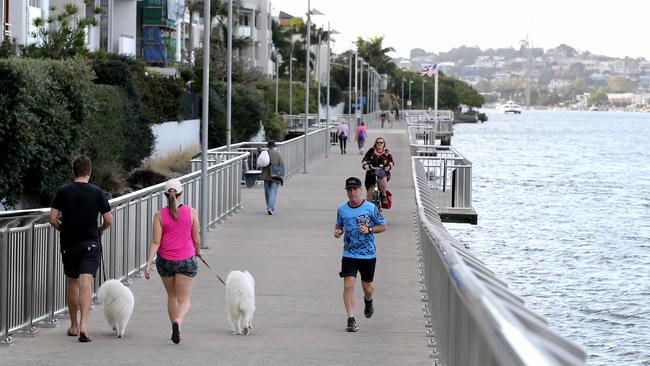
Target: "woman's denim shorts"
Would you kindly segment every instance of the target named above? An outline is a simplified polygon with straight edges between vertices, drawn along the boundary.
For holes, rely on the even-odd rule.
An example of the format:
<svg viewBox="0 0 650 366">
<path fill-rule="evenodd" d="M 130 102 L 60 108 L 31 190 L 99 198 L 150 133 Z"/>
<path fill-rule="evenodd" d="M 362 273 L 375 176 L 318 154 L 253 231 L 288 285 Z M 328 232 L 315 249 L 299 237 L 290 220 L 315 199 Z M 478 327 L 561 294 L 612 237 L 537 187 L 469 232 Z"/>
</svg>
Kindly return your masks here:
<svg viewBox="0 0 650 366">
<path fill-rule="evenodd" d="M 167 277 L 174 276 L 178 274 L 183 275 L 190 277 L 195 277 L 198 273 L 198 266 L 196 256 L 191 257 L 183 260 L 177 261 L 172 261 L 158 256 L 156 262 L 157 271 L 161 277 Z"/>
</svg>

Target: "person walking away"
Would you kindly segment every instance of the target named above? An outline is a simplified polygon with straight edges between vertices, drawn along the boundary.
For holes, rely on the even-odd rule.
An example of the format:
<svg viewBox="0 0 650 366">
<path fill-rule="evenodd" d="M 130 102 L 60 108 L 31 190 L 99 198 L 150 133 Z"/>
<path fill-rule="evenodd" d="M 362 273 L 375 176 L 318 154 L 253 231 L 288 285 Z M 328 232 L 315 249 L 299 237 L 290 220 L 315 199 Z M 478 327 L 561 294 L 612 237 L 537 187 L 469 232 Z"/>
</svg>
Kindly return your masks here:
<svg viewBox="0 0 650 366">
<path fill-rule="evenodd" d="M 381 115 L 381 128 L 384 128 L 384 124 L 386 117 L 386 112 L 384 111 L 382 111 L 380 117 Z"/>
<path fill-rule="evenodd" d="M 367 190 L 367 200 L 372 200 L 372 192 L 377 179 L 371 166 L 376 167 L 383 166 L 384 175 L 379 182 L 379 187 L 381 195 L 381 203 L 387 203 L 387 195 L 386 197 L 387 184 L 391 176 L 391 172 L 394 162 L 392 155 L 386 147 L 386 143 L 384 137 L 378 137 L 375 141 L 374 145 L 367 151 L 362 160 L 362 168 L 366 171 L 365 182 L 365 186 Z"/>
<path fill-rule="evenodd" d="M 273 176 L 272 169 L 273 165 L 279 165 L 284 171 L 284 164 L 281 156 L 276 149 L 276 142 L 270 139 L 267 143 L 268 151 L 270 159 L 270 164 L 262 169 L 261 174 L 264 184 L 265 197 L 268 215 L 274 215 L 278 188 L 281 183 L 282 185 L 282 179 Z"/>
<path fill-rule="evenodd" d="M 337 133 L 339 141 L 340 146 L 341 154 L 346 154 L 346 142 L 348 137 L 349 131 L 349 129 L 345 121 L 341 121 L 341 122 L 337 128 Z"/>
<path fill-rule="evenodd" d="M 347 317 L 346 332 L 355 332 L 359 329 L 355 319 L 354 306 L 354 290 L 357 273 L 361 275 L 361 284 L 364 294 L 364 314 L 365 318 L 371 318 L 374 312 L 373 298 L 374 288 L 373 282 L 376 262 L 376 252 L 374 235 L 383 232 L 387 229 L 386 221 L 374 204 L 364 200 L 362 192 L 360 178 L 350 177 L 344 182 L 348 201 L 339 206 L 334 231 L 334 237 L 339 238 L 344 235 L 340 276 L 343 280 L 343 299 Z"/>
<path fill-rule="evenodd" d="M 400 117 L 399 114 L 399 108 L 398 106 L 394 106 L 395 116 L 395 118 L 398 122 Z"/>
<path fill-rule="evenodd" d="M 197 257 L 202 257 L 199 233 L 199 221 L 197 211 L 193 208 L 182 204 L 179 200 L 184 188 L 178 179 L 169 179 L 164 186 L 164 193 L 167 199 L 167 206 L 156 212 L 153 219 L 153 237 L 149 245 L 149 249 L 145 271 L 145 277 L 148 281 L 151 277 L 152 263 L 156 254 L 156 267 L 167 294 L 167 309 L 172 328 L 171 341 L 176 344 L 181 343 L 180 332 L 183 321 L 190 309 L 192 290 L 194 278 L 198 273 Z"/>
<path fill-rule="evenodd" d="M 100 236 L 112 223 L 113 219 L 108 201 L 104 192 L 98 187 L 89 183 L 92 170 L 92 165 L 90 159 L 82 155 L 73 159 L 72 166 L 74 181 L 61 186 L 55 194 L 51 206 L 49 218 L 50 224 L 60 232 L 60 237 L 62 260 L 67 286 L 66 297 L 70 319 L 70 326 L 67 330 L 67 336 L 78 336 L 79 342 L 91 342 L 92 340 L 88 335 L 88 318 L 92 297 L 93 280 L 101 262 L 102 250 Z M 102 216 L 102 224 L 98 226 L 98 215 Z M 76 318 L 79 310 L 80 318 Z"/>
<path fill-rule="evenodd" d="M 367 131 L 364 122 L 360 122 L 356 129 L 355 138 L 357 142 L 359 150 L 359 154 L 363 154 L 363 149 L 367 135 Z"/>
</svg>

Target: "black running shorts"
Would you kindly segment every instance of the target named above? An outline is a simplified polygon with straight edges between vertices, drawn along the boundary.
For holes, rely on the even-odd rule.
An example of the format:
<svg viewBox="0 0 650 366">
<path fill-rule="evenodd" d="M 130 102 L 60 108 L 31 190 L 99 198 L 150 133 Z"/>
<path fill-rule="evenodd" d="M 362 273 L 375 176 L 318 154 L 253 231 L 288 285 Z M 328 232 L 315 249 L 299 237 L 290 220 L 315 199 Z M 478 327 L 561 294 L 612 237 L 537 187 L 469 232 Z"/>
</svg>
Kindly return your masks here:
<svg viewBox="0 0 650 366">
<path fill-rule="evenodd" d="M 342 262 L 341 271 L 339 274 L 340 277 L 352 276 L 356 278 L 358 271 L 361 276 L 361 280 L 368 283 L 372 282 L 374 278 L 375 267 L 376 263 L 376 258 L 368 259 L 351 258 L 347 257 L 342 257 Z"/>
<path fill-rule="evenodd" d="M 100 243 L 92 241 L 86 241 L 88 242 L 83 242 L 71 248 L 62 249 L 62 258 L 64 273 L 67 277 L 74 278 L 78 278 L 80 274 L 91 274 L 94 278 L 101 263 L 102 247 Z"/>
</svg>

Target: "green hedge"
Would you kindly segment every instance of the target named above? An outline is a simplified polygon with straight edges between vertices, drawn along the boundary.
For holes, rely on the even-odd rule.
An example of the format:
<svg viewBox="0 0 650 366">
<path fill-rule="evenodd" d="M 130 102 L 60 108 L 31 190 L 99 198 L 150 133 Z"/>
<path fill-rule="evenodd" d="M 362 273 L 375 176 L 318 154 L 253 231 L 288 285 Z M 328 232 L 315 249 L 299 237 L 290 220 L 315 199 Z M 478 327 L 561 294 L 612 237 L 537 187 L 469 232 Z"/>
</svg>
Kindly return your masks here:
<svg viewBox="0 0 650 366">
<path fill-rule="evenodd" d="M 248 141 L 259 132 L 260 123 L 266 119 L 266 107 L 263 92 L 252 86 L 244 84 L 234 84 L 232 90 L 232 113 L 231 122 L 232 128 L 231 143 Z M 211 85 L 210 91 L 208 143 L 210 148 L 222 146 L 226 144 L 226 104 L 227 84 L 223 82 L 218 82 Z"/>
<path fill-rule="evenodd" d="M 70 157 L 79 153 L 88 135 L 87 125 L 91 114 L 91 106 L 88 101 L 94 75 L 91 69 L 79 59 L 60 61 L 12 58 L 0 61 L 0 156 L 4 156 L 0 163 L 0 200 L 4 200 L 10 206 L 16 204 L 21 198 L 28 203 L 39 204 L 48 203 L 57 186 L 70 177 Z"/>
</svg>

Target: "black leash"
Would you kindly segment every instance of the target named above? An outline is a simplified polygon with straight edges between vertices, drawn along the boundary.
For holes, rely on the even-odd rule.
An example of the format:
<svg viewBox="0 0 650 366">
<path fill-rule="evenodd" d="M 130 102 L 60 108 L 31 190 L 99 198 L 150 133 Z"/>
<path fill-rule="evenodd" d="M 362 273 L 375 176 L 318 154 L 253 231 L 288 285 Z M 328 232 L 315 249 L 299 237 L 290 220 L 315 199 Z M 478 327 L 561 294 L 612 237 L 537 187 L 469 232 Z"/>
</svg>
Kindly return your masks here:
<svg viewBox="0 0 650 366">
<path fill-rule="evenodd" d="M 224 281 L 210 266 L 202 257 L 199 257 L 200 260 L 212 271 L 221 283 L 225 286 L 225 282 Z"/>
</svg>

